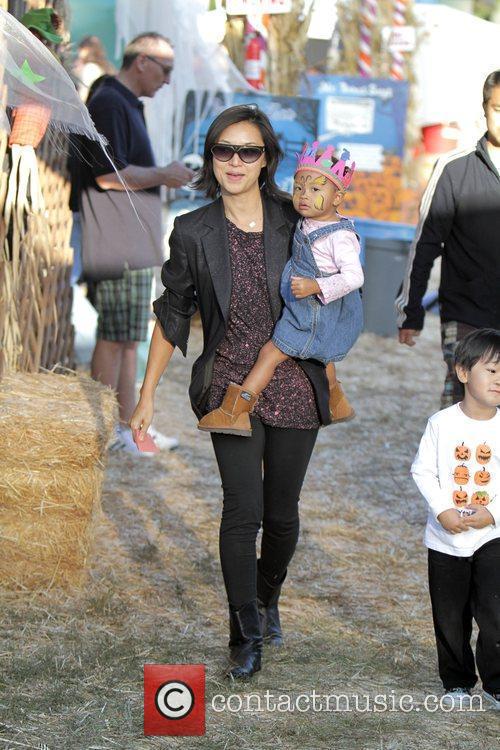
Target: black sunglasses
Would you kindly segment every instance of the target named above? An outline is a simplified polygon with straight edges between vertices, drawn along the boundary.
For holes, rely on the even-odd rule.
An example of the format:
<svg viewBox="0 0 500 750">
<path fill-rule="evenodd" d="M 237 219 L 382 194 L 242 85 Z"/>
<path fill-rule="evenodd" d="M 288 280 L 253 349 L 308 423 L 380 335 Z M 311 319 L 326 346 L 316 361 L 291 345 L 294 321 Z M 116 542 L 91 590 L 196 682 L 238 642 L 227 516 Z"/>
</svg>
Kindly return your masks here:
<svg viewBox="0 0 500 750">
<path fill-rule="evenodd" d="M 265 146 L 237 146 L 229 144 L 216 144 L 211 147 L 211 153 L 218 161 L 227 162 L 231 160 L 236 152 L 244 163 L 251 163 L 256 162 L 265 151 Z"/>
<path fill-rule="evenodd" d="M 156 57 L 145 54 L 144 56 L 148 59 L 154 62 L 161 67 L 162 70 L 165 77 L 171 74 L 173 69 L 173 65 L 166 65 L 161 62 Z"/>
</svg>

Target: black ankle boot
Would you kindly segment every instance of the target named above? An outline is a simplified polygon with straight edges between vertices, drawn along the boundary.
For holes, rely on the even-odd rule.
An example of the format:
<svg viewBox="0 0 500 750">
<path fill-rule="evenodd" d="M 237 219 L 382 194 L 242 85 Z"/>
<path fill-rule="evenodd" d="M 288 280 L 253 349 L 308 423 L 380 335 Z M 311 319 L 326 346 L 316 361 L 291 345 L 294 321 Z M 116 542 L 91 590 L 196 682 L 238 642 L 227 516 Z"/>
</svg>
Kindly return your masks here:
<svg viewBox="0 0 500 750">
<path fill-rule="evenodd" d="M 278 606 L 278 602 L 282 585 L 286 577 L 286 571 L 279 582 L 273 583 L 264 577 L 261 570 L 260 559 L 258 562 L 257 585 L 257 597 L 259 612 L 261 619 L 261 626 L 264 642 L 274 646 L 281 646 L 283 643 L 283 637 L 280 620 Z"/>
<path fill-rule="evenodd" d="M 262 641 L 259 613 L 256 601 L 245 604 L 236 610 L 230 607 L 230 656 L 231 664 L 225 675 L 232 679 L 243 679 L 250 678 L 253 674 L 261 669 Z"/>
</svg>

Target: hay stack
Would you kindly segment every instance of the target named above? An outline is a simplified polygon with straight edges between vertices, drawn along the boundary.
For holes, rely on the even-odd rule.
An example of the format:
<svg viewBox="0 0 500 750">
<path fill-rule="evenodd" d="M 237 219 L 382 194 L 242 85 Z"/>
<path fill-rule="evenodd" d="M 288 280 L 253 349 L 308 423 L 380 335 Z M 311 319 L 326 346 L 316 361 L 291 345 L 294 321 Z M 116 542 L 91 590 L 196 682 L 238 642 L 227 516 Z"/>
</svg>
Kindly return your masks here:
<svg viewBox="0 0 500 750">
<path fill-rule="evenodd" d="M 45 374 L 20 374 L 0 380 L 0 586 L 11 589 L 38 589 L 58 585 L 80 585 L 85 577 L 85 565 L 91 537 L 92 520 L 99 503 L 106 448 L 117 418 L 115 397 L 112 391 L 86 377 L 49 373 Z"/>
</svg>

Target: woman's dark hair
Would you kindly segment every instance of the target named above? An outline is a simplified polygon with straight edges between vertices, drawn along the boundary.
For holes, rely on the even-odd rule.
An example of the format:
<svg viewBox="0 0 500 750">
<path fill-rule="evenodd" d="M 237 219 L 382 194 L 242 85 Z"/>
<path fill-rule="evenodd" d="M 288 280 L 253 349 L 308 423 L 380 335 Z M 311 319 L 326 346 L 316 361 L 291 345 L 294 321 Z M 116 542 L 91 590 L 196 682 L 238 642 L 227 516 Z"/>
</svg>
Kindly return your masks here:
<svg viewBox="0 0 500 750">
<path fill-rule="evenodd" d="M 228 127 L 239 122 L 251 122 L 259 128 L 265 146 L 266 166 L 262 168 L 259 178 L 259 187 L 272 197 L 284 200 L 289 200 L 288 194 L 280 190 L 275 181 L 275 174 L 279 163 L 284 155 L 270 121 L 266 114 L 255 105 L 235 105 L 221 112 L 210 125 L 206 136 L 203 156 L 204 162 L 193 183 L 194 188 L 205 192 L 206 196 L 213 199 L 218 196 L 220 188 L 214 174 L 211 148 L 218 142 L 223 131 Z"/>
<path fill-rule="evenodd" d="M 486 79 L 483 86 L 483 104 L 487 104 L 491 97 L 492 91 L 494 87 L 500 86 L 500 70 L 496 70 L 489 74 Z"/>
<path fill-rule="evenodd" d="M 468 371 L 481 360 L 485 362 L 492 362 L 496 364 L 500 363 L 500 330 L 486 328 L 482 328 L 474 331 L 466 335 L 458 344 L 455 351 L 455 364 L 463 368 Z"/>
</svg>

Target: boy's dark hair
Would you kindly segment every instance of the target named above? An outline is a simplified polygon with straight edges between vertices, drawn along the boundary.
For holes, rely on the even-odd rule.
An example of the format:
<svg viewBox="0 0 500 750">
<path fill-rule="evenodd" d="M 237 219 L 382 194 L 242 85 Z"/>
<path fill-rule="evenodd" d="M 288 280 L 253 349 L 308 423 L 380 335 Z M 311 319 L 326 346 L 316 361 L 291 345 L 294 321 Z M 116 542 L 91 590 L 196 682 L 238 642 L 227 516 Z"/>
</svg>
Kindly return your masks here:
<svg viewBox="0 0 500 750">
<path fill-rule="evenodd" d="M 500 361 L 500 330 L 486 328 L 482 328 L 474 331 L 466 335 L 458 344 L 455 351 L 455 365 L 470 371 L 474 365 L 481 360 L 498 364 Z"/>
<path fill-rule="evenodd" d="M 489 74 L 485 80 L 483 87 L 483 104 L 487 104 L 491 97 L 492 91 L 496 86 L 500 86 L 500 70 L 496 70 Z"/>
<path fill-rule="evenodd" d="M 196 189 L 204 191 L 206 196 L 213 199 L 219 195 L 219 187 L 213 171 L 213 160 L 211 149 L 218 141 L 222 132 L 228 127 L 236 123 L 248 121 L 256 125 L 259 129 L 265 146 L 266 166 L 262 168 L 259 179 L 259 185 L 269 196 L 284 200 L 289 200 L 289 196 L 285 192 L 280 190 L 275 181 L 275 173 L 283 154 L 278 138 L 267 115 L 254 104 L 238 104 L 223 110 L 214 120 L 208 129 L 204 145 L 203 164 L 192 184 Z"/>
</svg>

